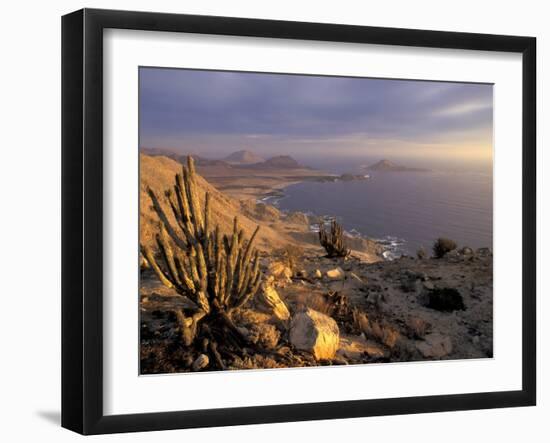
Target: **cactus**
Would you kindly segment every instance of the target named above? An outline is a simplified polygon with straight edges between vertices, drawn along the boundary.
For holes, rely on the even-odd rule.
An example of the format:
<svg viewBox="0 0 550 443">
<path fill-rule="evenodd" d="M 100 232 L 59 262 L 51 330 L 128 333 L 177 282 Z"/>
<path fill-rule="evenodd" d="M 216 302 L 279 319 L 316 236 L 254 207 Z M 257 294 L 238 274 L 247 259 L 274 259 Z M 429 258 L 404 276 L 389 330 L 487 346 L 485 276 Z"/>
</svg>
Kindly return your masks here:
<svg viewBox="0 0 550 443">
<path fill-rule="evenodd" d="M 261 273 L 259 269 L 259 254 L 252 246 L 259 229 L 259 225 L 249 240 L 245 240 L 244 231 L 239 228 L 238 218 L 234 218 L 233 229 L 231 235 L 222 235 L 218 225 L 213 226 L 210 211 L 210 195 L 206 192 L 204 208 L 200 208 L 193 159 L 188 156 L 187 165 L 182 167 L 182 174 L 176 174 L 173 189 L 164 192 L 170 209 L 175 219 L 175 223 L 170 221 L 164 208 L 156 194 L 151 188 L 147 189 L 153 208 L 159 219 L 159 231 L 155 237 L 158 248 L 158 258 L 149 247 L 140 244 L 141 252 L 162 283 L 182 296 L 186 296 L 197 305 L 197 310 L 189 315 L 182 311 L 176 313 L 183 343 L 189 347 L 201 333 L 200 323 L 206 322 L 204 330 L 217 354 L 215 339 L 222 339 L 229 334 L 233 339 L 241 342 L 244 338 L 231 320 L 231 312 L 235 309 L 241 307 L 258 292 L 261 282 Z M 215 360 L 220 360 L 216 354 Z"/>
<path fill-rule="evenodd" d="M 347 248 L 343 233 L 342 227 L 334 219 L 331 223 L 330 233 L 327 232 L 324 222 L 321 220 L 319 223 L 319 236 L 320 244 L 324 247 L 327 252 L 328 257 L 332 258 L 335 257 L 347 257 L 351 251 Z"/>
</svg>

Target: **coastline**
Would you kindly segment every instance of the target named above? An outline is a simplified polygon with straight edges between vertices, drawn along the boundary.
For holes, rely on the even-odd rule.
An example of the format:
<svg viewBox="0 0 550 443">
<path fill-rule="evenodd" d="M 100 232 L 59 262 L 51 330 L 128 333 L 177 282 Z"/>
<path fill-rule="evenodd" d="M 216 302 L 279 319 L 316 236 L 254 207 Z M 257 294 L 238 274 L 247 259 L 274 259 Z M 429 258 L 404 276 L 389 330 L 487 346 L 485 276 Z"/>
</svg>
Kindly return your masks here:
<svg viewBox="0 0 550 443">
<path fill-rule="evenodd" d="M 399 250 L 400 246 L 406 243 L 406 240 L 393 236 L 389 236 L 381 239 L 371 237 L 353 228 L 349 230 L 344 229 L 344 235 L 346 236 L 351 247 L 355 246 L 357 248 L 361 242 L 375 242 L 380 248 L 380 257 L 387 261 L 391 261 L 399 258 L 405 255 L 404 252 Z M 313 180 L 307 179 L 298 181 L 290 181 L 274 186 L 272 190 L 264 194 L 258 196 L 255 203 L 270 205 L 274 207 L 283 213 L 291 212 L 280 208 L 279 203 L 288 195 L 283 191 L 289 186 Z M 311 211 L 302 209 L 299 212 L 303 213 L 309 220 L 308 232 L 313 233 L 317 233 L 319 229 L 315 222 L 321 220 L 328 226 L 332 220 L 338 220 L 338 215 L 334 214 L 317 214 Z M 325 182 L 325 180 L 316 180 L 314 181 Z"/>
<path fill-rule="evenodd" d="M 199 166 L 197 171 L 220 191 L 237 200 L 252 200 L 257 204 L 269 205 L 284 213 L 290 212 L 282 209 L 280 203 L 288 195 L 285 191 L 289 186 L 307 182 L 332 183 L 342 181 L 346 182 L 371 180 L 371 176 L 345 174 L 346 178 L 344 176 L 307 168 L 297 169 L 258 169 L 233 167 L 229 169 L 215 166 Z M 364 249 L 367 242 L 371 249 L 375 243 L 378 254 L 382 260 L 391 261 L 408 255 L 408 251 L 402 246 L 407 244 L 406 240 L 393 235 L 389 235 L 382 238 L 373 237 L 354 229 L 346 229 L 345 233 L 351 248 L 359 252 Z M 308 232 L 312 234 L 316 233 L 316 220 L 323 219 L 327 223 L 333 219 L 338 219 L 338 214 L 319 214 L 299 208 L 297 211 L 302 213 L 309 219 Z"/>
</svg>

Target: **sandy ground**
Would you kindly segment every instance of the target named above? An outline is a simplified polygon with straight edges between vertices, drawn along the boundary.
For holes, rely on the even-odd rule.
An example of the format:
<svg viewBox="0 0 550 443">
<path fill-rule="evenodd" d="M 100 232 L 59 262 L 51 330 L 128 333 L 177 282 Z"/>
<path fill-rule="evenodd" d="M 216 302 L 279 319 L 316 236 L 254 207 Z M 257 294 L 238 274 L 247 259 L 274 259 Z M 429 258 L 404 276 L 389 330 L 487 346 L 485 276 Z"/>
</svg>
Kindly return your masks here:
<svg viewBox="0 0 550 443">
<path fill-rule="evenodd" d="M 256 169 L 249 167 L 234 167 L 229 168 L 221 166 L 199 166 L 196 171 L 202 175 L 205 179 L 219 190 L 231 197 L 238 199 L 244 199 L 251 198 L 260 199 L 267 196 L 280 194 L 282 189 L 292 184 L 299 183 L 306 180 L 318 180 L 330 175 L 324 172 L 306 168 L 296 169 Z"/>
</svg>

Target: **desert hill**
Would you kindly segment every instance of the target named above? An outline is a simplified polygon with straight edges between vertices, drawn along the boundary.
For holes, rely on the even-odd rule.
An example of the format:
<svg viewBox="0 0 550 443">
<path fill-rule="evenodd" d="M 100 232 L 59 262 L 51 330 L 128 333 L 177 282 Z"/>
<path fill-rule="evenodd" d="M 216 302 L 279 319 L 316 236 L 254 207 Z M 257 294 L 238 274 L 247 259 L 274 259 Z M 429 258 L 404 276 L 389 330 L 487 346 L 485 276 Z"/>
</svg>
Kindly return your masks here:
<svg viewBox="0 0 550 443">
<path fill-rule="evenodd" d="M 229 163 L 222 160 L 205 158 L 200 156 L 193 153 L 179 153 L 175 151 L 170 149 L 156 148 L 152 148 L 142 147 L 140 149 L 140 153 L 150 156 L 154 157 L 158 156 L 167 157 L 176 161 L 180 163 L 185 164 L 188 155 L 192 156 L 197 166 L 219 166 L 229 168 L 231 167 Z"/>
<path fill-rule="evenodd" d="M 182 165 L 174 160 L 161 156 L 151 156 L 140 154 L 140 221 L 141 241 L 147 244 L 153 244 L 158 219 L 151 206 L 151 202 L 146 190 L 149 185 L 168 208 L 164 195 L 164 191 L 172 187 L 175 174 L 181 171 Z M 290 241 L 289 237 L 279 232 L 275 232 L 272 228 L 243 214 L 240 202 L 224 195 L 206 181 L 201 176 L 197 175 L 197 182 L 199 189 L 199 198 L 203 206 L 206 191 L 211 194 L 211 203 L 212 219 L 218 223 L 222 232 L 227 233 L 231 232 L 234 217 L 238 216 L 240 225 L 244 230 L 246 235 L 250 236 L 258 224 L 262 225 L 258 235 L 258 247 L 264 250 L 282 246 Z M 274 207 L 274 211 L 278 212 Z"/>
<path fill-rule="evenodd" d="M 230 164 L 235 164 L 239 165 L 246 164 L 252 164 L 264 162 L 263 158 L 250 151 L 246 150 L 241 150 L 232 153 L 223 159 L 226 162 Z"/>
<path fill-rule="evenodd" d="M 206 192 L 210 192 L 212 220 L 219 224 L 222 233 L 231 233 L 234 216 L 238 217 L 240 225 L 244 230 L 246 235 L 250 236 L 259 224 L 261 228 L 257 237 L 256 245 L 261 251 L 268 252 L 282 248 L 289 244 L 293 244 L 308 250 L 322 251 L 316 235 L 309 231 L 309 219 L 301 213 L 282 214 L 276 207 L 262 203 L 258 203 L 256 199 L 246 198 L 235 198 L 221 191 L 216 187 L 200 175 L 202 167 L 198 166 L 197 183 L 199 190 L 199 198 L 203 206 Z M 156 214 L 152 208 L 150 199 L 146 191 L 148 185 L 154 190 L 161 201 L 168 208 L 164 195 L 165 190 L 172 188 L 175 174 L 181 172 L 182 164 L 170 158 L 162 156 L 151 156 L 141 153 L 140 158 L 140 241 L 147 245 L 155 246 L 155 235 L 157 231 L 158 219 Z M 379 261 L 380 246 L 371 240 L 349 238 L 349 245 L 355 253 L 368 261 Z M 169 217 L 173 221 L 170 211 L 166 211 Z"/>
<path fill-rule="evenodd" d="M 293 158 L 287 155 L 279 155 L 271 158 L 261 163 L 250 166 L 257 169 L 304 169 L 304 167 Z"/>
</svg>

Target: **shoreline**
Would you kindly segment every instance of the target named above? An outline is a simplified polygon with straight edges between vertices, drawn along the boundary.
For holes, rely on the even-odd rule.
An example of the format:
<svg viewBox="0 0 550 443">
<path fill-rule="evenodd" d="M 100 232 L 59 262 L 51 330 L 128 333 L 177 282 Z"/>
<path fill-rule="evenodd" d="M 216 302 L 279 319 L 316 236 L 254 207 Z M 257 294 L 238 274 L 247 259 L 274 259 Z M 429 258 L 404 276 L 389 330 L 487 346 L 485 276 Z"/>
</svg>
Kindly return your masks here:
<svg viewBox="0 0 550 443">
<path fill-rule="evenodd" d="M 313 180 L 303 180 L 284 183 L 274 186 L 272 190 L 262 196 L 258 196 L 255 203 L 270 205 L 284 213 L 293 212 L 300 212 L 307 216 L 310 221 L 308 228 L 309 232 L 313 233 L 317 233 L 319 229 L 310 219 L 314 218 L 318 220 L 323 220 L 324 224 L 329 224 L 333 220 L 340 218 L 336 215 L 330 215 L 324 214 L 320 215 L 308 210 L 290 211 L 280 208 L 279 202 L 288 196 L 284 191 L 288 186 Z M 389 235 L 384 238 L 373 238 L 361 232 L 354 228 L 350 229 L 344 229 L 344 235 L 350 239 L 358 239 L 376 242 L 383 250 L 380 255 L 385 261 L 392 261 L 407 255 L 405 250 L 400 250 L 400 246 L 406 243 L 406 240 L 398 237 Z M 326 182 L 322 180 L 314 180 L 317 182 Z"/>
</svg>

